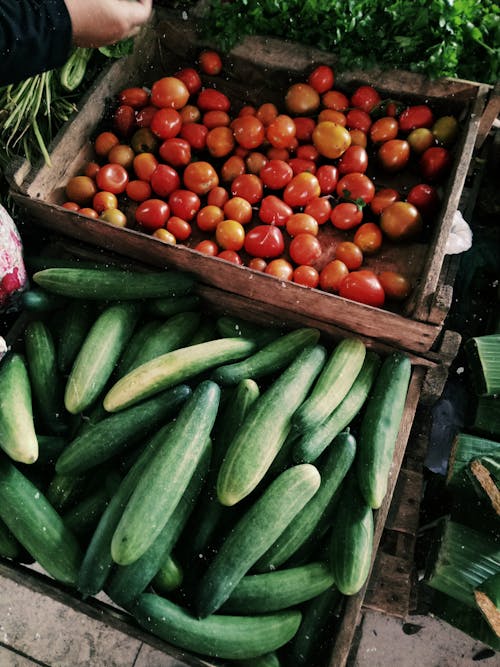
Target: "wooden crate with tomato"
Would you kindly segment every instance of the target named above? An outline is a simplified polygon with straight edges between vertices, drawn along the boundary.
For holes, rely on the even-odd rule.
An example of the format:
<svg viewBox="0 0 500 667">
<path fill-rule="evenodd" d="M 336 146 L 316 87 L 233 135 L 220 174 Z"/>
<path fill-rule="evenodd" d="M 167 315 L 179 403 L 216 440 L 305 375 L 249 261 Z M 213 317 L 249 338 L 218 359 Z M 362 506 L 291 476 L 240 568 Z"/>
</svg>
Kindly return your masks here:
<svg viewBox="0 0 500 667">
<path fill-rule="evenodd" d="M 165 264 L 192 272 L 201 282 L 247 299 L 282 309 L 285 316 L 305 320 L 327 332 L 352 331 L 419 354 L 435 349 L 451 300 L 453 276 L 447 278 L 446 246 L 466 179 L 489 86 L 468 81 L 448 80 L 431 81 L 407 72 L 338 72 L 331 54 L 274 40 L 247 39 L 222 59 L 222 70 L 198 59 L 207 46 L 199 43 L 192 25 L 158 11 L 157 22 L 137 45 L 133 56 L 115 63 L 98 79 L 74 118 L 51 145 L 51 164 L 36 169 L 23 164 L 13 176 L 13 195 L 35 223 L 159 267 Z"/>
</svg>

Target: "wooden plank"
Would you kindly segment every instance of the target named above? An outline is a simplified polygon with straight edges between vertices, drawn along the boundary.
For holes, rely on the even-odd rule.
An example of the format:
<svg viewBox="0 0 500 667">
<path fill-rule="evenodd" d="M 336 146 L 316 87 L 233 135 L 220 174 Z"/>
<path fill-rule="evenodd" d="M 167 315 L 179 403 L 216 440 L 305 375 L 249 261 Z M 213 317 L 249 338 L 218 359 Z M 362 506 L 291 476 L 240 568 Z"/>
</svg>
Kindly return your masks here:
<svg viewBox="0 0 500 667">
<path fill-rule="evenodd" d="M 477 134 L 475 147 L 479 150 L 482 146 L 492 128 L 494 122 L 500 115 L 500 81 L 497 81 L 489 96 L 487 104 L 481 118 Z"/>
<path fill-rule="evenodd" d="M 369 609 L 401 618 L 405 618 L 409 610 L 410 592 L 413 572 L 412 563 L 407 559 L 392 555 L 379 551 L 376 557 L 372 573 L 363 604 L 363 608 Z"/>
<path fill-rule="evenodd" d="M 398 478 L 394 493 L 393 501 L 389 510 L 386 522 L 386 529 L 408 533 L 412 535 L 416 535 L 419 522 L 419 510 L 423 487 L 423 476 L 421 473 L 405 469 L 401 469 Z"/>
</svg>

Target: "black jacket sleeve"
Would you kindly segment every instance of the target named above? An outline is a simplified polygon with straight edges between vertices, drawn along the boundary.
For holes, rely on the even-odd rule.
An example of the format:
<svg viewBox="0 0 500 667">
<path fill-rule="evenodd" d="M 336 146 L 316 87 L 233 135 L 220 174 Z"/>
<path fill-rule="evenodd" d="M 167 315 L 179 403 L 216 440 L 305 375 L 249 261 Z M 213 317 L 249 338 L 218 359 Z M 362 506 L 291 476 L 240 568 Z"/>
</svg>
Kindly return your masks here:
<svg viewBox="0 0 500 667">
<path fill-rule="evenodd" d="M 64 0 L 0 0 L 0 85 L 16 83 L 41 72 L 62 66 L 70 55 L 72 35 L 71 21 Z"/>
</svg>

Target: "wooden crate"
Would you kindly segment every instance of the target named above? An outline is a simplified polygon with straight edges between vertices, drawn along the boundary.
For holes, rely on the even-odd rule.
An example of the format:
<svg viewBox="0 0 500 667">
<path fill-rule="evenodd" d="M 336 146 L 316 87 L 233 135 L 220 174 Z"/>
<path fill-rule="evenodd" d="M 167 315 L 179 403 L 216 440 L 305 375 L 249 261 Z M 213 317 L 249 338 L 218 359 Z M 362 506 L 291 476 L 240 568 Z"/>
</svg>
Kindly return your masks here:
<svg viewBox="0 0 500 667">
<path fill-rule="evenodd" d="M 450 79 L 434 81 L 406 72 L 337 72 L 336 87 L 351 93 L 360 83 L 374 84 L 383 96 L 413 103 L 428 101 L 438 114 L 453 113 L 460 119 L 461 132 L 454 150 L 454 165 L 444 189 L 442 209 L 429 241 L 388 248 L 378 257 L 367 261 L 367 265 L 404 270 L 415 284 L 412 295 L 402 307 L 375 308 L 289 282 L 197 252 L 186 246 L 170 246 L 134 228 L 117 228 L 105 222 L 93 220 L 62 208 L 64 187 L 70 176 L 80 173 L 92 154 L 91 138 L 101 127 L 107 104 L 119 90 L 129 85 L 146 85 L 162 75 L 174 73 L 179 67 L 192 65 L 200 48 L 193 24 L 157 10 L 157 21 L 143 36 L 131 57 L 114 63 L 95 83 L 74 119 L 65 126 L 51 146 L 52 166 L 31 167 L 25 162 L 11 173 L 13 196 L 26 213 L 28 220 L 72 237 L 159 267 L 167 265 L 191 271 L 204 284 L 250 300 L 262 302 L 271 309 L 281 309 L 289 318 L 299 312 L 323 329 L 354 330 L 359 334 L 417 354 L 435 350 L 451 301 L 452 285 L 446 283 L 445 246 L 462 191 L 475 143 L 482 112 L 491 87 L 477 83 Z M 236 103 L 274 101 L 282 107 L 284 91 L 291 81 L 303 80 L 314 64 L 335 62 L 331 54 L 273 39 L 247 38 L 227 56 L 232 65 L 226 68 L 223 78 L 205 78 L 206 83 L 214 83 Z M 337 238 L 331 225 L 323 225 L 325 259 L 332 258 Z M 392 185 L 389 178 L 383 185 Z"/>
</svg>

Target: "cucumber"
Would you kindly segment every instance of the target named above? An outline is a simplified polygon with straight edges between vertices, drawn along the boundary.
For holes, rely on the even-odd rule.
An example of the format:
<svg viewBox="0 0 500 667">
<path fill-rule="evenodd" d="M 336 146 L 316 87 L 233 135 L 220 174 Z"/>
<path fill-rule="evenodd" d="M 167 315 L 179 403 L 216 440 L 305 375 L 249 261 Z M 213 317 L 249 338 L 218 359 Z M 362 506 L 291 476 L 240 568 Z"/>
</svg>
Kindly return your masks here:
<svg viewBox="0 0 500 667">
<path fill-rule="evenodd" d="M 160 594 L 167 594 L 181 586 L 183 579 L 183 571 L 180 565 L 174 557 L 169 554 L 164 559 L 160 568 L 154 577 L 151 583 L 154 591 Z"/>
<path fill-rule="evenodd" d="M 195 278 L 184 272 L 172 270 L 156 272 L 141 272 L 110 268 L 101 269 L 83 268 L 47 268 L 33 274 L 33 282 L 50 292 L 76 299 L 80 298 L 95 300 L 130 300 L 165 297 L 183 295 L 191 291 L 195 283 Z"/>
<path fill-rule="evenodd" d="M 337 494 L 342 482 L 353 463 L 356 451 L 356 440 L 348 431 L 339 434 L 334 440 L 331 447 L 325 452 L 325 456 L 318 461 L 318 467 L 321 477 L 321 484 L 319 490 L 298 514 L 270 548 L 256 564 L 255 568 L 258 572 L 274 569 L 286 562 L 303 545 L 314 536 L 318 540 L 320 536 L 319 524 L 330 518 L 337 501 Z"/>
<path fill-rule="evenodd" d="M 165 389 L 186 381 L 202 372 L 225 362 L 245 357 L 255 349 L 255 343 L 249 339 L 237 338 L 214 340 L 178 349 L 167 353 L 140 366 L 126 375 L 111 387 L 104 398 L 104 407 L 110 412 L 114 412 L 134 404 Z"/>
<path fill-rule="evenodd" d="M 63 520 L 67 528 L 77 537 L 87 536 L 94 529 L 107 506 L 111 497 L 117 489 L 121 480 L 119 476 L 115 473 L 110 473 L 107 478 L 105 484 L 101 485 L 62 515 Z"/>
<path fill-rule="evenodd" d="M 61 474 L 56 472 L 51 479 L 46 491 L 46 496 L 51 505 L 59 512 L 66 509 L 73 504 L 78 501 L 82 494 L 86 481 L 85 475 L 71 475 Z"/>
<path fill-rule="evenodd" d="M 196 601 L 196 609 L 200 617 L 206 617 L 221 607 L 241 579 L 284 530 L 293 518 L 318 490 L 320 483 L 320 474 L 313 465 L 303 464 L 288 469 L 274 480 L 238 521 L 224 541 L 201 580 Z"/>
<path fill-rule="evenodd" d="M 142 403 L 115 414 L 108 415 L 94 425 L 87 428 L 66 447 L 57 460 L 55 468 L 58 473 L 69 475 L 78 475 L 108 460 L 122 451 L 131 447 L 137 443 L 138 439 L 143 438 L 176 414 L 179 408 L 188 398 L 192 394 L 191 389 L 187 385 L 181 384 L 154 397 Z"/>
<path fill-rule="evenodd" d="M 301 620 L 301 613 L 295 609 L 258 616 L 233 616 L 215 615 L 202 620 L 195 618 L 187 611 L 166 599 L 154 594 L 142 593 L 130 610 L 139 625 L 160 638 L 182 649 L 209 656 L 224 659 L 249 659 L 275 650 L 287 643 L 296 633 Z"/>
<path fill-rule="evenodd" d="M 162 448 L 153 458 L 141 477 L 126 506 L 112 539 L 111 550 L 113 560 L 120 565 L 127 565 L 134 562 L 150 547 L 169 519 L 186 489 L 195 469 L 207 446 L 209 436 L 215 420 L 220 400 L 220 390 L 218 385 L 210 381 L 202 381 L 194 390 L 192 395 L 182 407 L 172 428 L 166 439 Z"/>
<path fill-rule="evenodd" d="M 216 321 L 216 327 L 220 335 L 224 337 L 240 337 L 253 339 L 259 348 L 264 346 L 279 337 L 281 332 L 277 329 L 271 327 L 258 325 L 239 318 L 228 316 L 221 316 Z"/>
<path fill-rule="evenodd" d="M 262 574 L 247 575 L 242 578 L 222 607 L 220 613 L 253 614 L 266 613 L 298 605 L 320 594 L 332 586 L 334 582 L 332 574 L 327 566 L 320 562 L 312 562 L 302 566 L 284 569 Z"/>
<path fill-rule="evenodd" d="M 397 438 L 403 415 L 411 374 L 411 364 L 407 354 L 395 352 L 385 358 L 367 402 L 360 428 L 359 439 L 359 450 L 357 460 L 357 472 L 360 488 L 367 504 L 373 509 L 379 509 L 387 491 L 388 480 Z"/>
<path fill-rule="evenodd" d="M 138 326 L 120 358 L 113 376 L 114 381 L 116 381 L 128 373 L 132 368 L 132 364 L 142 348 L 151 337 L 155 335 L 162 322 L 158 320 L 149 320 Z"/>
<path fill-rule="evenodd" d="M 360 591 L 368 578 L 372 559 L 374 526 L 372 509 L 368 506 L 361 494 L 355 474 L 350 474 L 342 491 L 337 511 L 332 524 L 332 531 L 330 545 L 330 565 L 334 578 L 336 586 L 341 593 L 348 596 L 353 595 Z"/>
<path fill-rule="evenodd" d="M 5 459 L 0 459 L 0 517 L 18 541 L 39 564 L 46 571 L 55 579 L 66 584 L 75 585 L 82 556 L 76 537 L 66 528 L 62 519 L 45 497 L 12 463 Z"/>
<path fill-rule="evenodd" d="M 201 302 L 200 297 L 194 294 L 189 294 L 185 296 L 177 296 L 162 298 L 148 300 L 146 305 L 148 314 L 154 317 L 170 317 L 178 313 L 190 311 L 199 311 Z"/>
<path fill-rule="evenodd" d="M 128 303 L 112 305 L 101 313 L 91 328 L 82 345 L 73 365 L 66 384 L 64 399 L 66 409 L 73 414 L 77 414 L 92 405 L 104 388 L 111 375 L 118 360 L 133 331 L 139 312 L 137 303 Z"/>
<path fill-rule="evenodd" d="M 191 338 L 189 342 L 190 346 L 216 339 L 218 336 L 215 322 L 211 318 L 203 317 L 197 330 Z"/>
<path fill-rule="evenodd" d="M 348 393 L 337 408 L 331 413 L 327 419 L 314 429 L 300 435 L 293 445 L 292 452 L 293 459 L 296 463 L 303 462 L 313 463 L 332 442 L 337 435 L 348 426 L 364 405 L 381 363 L 378 355 L 371 351 L 367 351 L 362 368 Z"/>
<path fill-rule="evenodd" d="M 54 465 L 58 457 L 67 445 L 67 441 L 63 436 L 45 435 L 36 434 L 39 445 L 39 455 L 37 460 L 37 464 L 44 465 Z"/>
<path fill-rule="evenodd" d="M 22 292 L 20 299 L 20 305 L 23 311 L 35 314 L 41 314 L 48 313 L 67 305 L 67 299 L 51 293 L 43 289 L 35 287 Z"/>
<path fill-rule="evenodd" d="M 326 419 L 347 395 L 362 367 L 366 352 L 366 347 L 360 339 L 354 338 L 344 338 L 335 348 L 328 359 L 309 396 L 298 409 L 293 416 L 292 427 L 296 433 L 303 433 L 318 426 Z"/>
<path fill-rule="evenodd" d="M 235 433 L 219 471 L 217 482 L 217 494 L 220 502 L 225 505 L 232 506 L 248 495 L 259 483 L 269 468 L 284 442 L 289 431 L 292 415 L 304 399 L 321 369 L 326 357 L 326 349 L 319 345 L 309 345 L 298 355 L 293 363 L 289 365 L 258 399 L 252 407 L 241 426 Z"/>
<path fill-rule="evenodd" d="M 0 446 L 12 460 L 29 464 L 34 463 L 38 457 L 39 447 L 34 424 L 31 387 L 25 360 L 20 354 L 11 351 L 0 362 L 0 433 Z"/>
<path fill-rule="evenodd" d="M 235 661 L 231 664 L 235 667 L 280 667 L 281 663 L 276 653 L 275 652 L 271 652 L 264 655 L 259 656 L 245 660 L 246 659 Z"/>
<path fill-rule="evenodd" d="M 90 302 L 79 300 L 70 300 L 61 315 L 61 320 L 57 329 L 57 359 L 58 369 L 63 373 L 69 372 L 84 341 L 97 315 L 95 310 Z"/>
<path fill-rule="evenodd" d="M 312 328 L 302 328 L 290 332 L 279 337 L 267 344 L 252 355 L 241 361 L 219 367 L 212 373 L 212 379 L 222 385 L 234 385 L 247 378 L 258 379 L 280 371 L 290 364 L 304 347 L 317 344 L 320 336 L 319 330 Z"/>
<path fill-rule="evenodd" d="M 19 543 L 11 532 L 4 523 L 4 522 L 0 520 L 0 557 L 11 559 L 15 559 L 21 554 L 21 547 Z"/>
<path fill-rule="evenodd" d="M 65 413 L 62 392 L 62 379 L 59 374 L 57 363 L 56 351 L 52 335 L 47 325 L 40 320 L 32 320 L 26 326 L 24 338 L 26 358 L 34 402 L 45 425 L 53 434 L 62 434 L 68 429 L 64 421 Z"/>
</svg>

